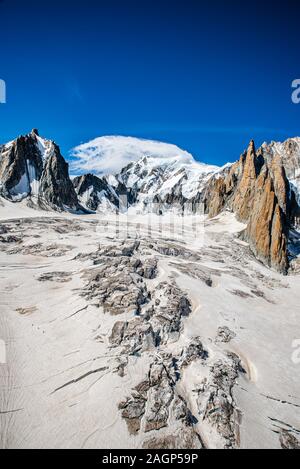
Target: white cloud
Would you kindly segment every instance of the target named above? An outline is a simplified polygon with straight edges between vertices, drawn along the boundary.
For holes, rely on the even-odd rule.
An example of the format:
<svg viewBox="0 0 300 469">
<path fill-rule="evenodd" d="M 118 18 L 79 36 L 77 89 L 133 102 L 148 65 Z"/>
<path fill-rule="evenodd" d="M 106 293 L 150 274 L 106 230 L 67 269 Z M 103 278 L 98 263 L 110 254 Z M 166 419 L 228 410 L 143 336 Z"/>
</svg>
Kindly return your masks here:
<svg viewBox="0 0 300 469">
<path fill-rule="evenodd" d="M 176 158 L 185 163 L 195 162 L 191 154 L 181 149 L 175 145 L 154 141 L 122 136 L 104 136 L 96 139 L 76 147 L 71 151 L 71 155 L 74 159 L 71 165 L 72 172 L 88 173 L 92 173 L 100 175 L 109 174 L 115 174 L 130 163 L 138 160 L 146 156 L 163 160 Z"/>
</svg>

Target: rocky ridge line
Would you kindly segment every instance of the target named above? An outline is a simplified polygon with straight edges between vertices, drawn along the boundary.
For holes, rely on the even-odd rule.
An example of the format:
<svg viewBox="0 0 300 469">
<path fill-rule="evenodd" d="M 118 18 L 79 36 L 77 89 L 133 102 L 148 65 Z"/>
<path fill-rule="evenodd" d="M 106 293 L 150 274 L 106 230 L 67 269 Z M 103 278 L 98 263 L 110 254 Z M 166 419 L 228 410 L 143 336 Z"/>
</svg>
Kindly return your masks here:
<svg viewBox="0 0 300 469">
<path fill-rule="evenodd" d="M 291 204 L 289 184 L 282 161 L 278 156 L 268 161 L 261 151 L 256 152 L 253 140 L 248 149 L 235 164 L 225 170 L 223 174 L 213 177 L 206 188 L 203 197 L 206 211 L 210 217 L 214 217 L 226 209 L 233 211 L 241 222 L 247 223 L 247 227 L 243 235 L 244 239 L 249 242 L 250 248 L 257 258 L 267 265 L 281 272 L 286 274 L 289 266 L 288 251 L 288 239 L 292 208 Z"/>
</svg>

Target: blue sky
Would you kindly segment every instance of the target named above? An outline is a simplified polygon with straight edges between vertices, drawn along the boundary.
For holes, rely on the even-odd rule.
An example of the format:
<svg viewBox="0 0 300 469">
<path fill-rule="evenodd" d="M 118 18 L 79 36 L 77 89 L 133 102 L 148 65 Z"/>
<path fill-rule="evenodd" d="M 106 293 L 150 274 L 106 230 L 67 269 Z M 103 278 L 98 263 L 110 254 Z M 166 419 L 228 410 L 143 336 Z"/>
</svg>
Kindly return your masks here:
<svg viewBox="0 0 300 469">
<path fill-rule="evenodd" d="M 101 135 L 120 134 L 161 140 L 174 143 L 189 151 L 200 160 L 217 164 L 235 160 L 252 137 L 259 144 L 266 140 L 282 140 L 288 137 L 299 135 L 300 106 L 291 102 L 291 82 L 300 77 L 299 54 L 299 0 L 247 2 L 232 0 L 208 2 L 197 0 L 143 0 L 53 1 L 37 2 L 33 1 L 1 0 L 0 5 L 0 49 L 1 53 L 0 76 L 7 83 L 7 105 L 0 104 L 0 142 L 4 142 L 37 127 L 42 135 L 53 139 L 60 145 L 65 156 L 72 147 Z"/>
</svg>

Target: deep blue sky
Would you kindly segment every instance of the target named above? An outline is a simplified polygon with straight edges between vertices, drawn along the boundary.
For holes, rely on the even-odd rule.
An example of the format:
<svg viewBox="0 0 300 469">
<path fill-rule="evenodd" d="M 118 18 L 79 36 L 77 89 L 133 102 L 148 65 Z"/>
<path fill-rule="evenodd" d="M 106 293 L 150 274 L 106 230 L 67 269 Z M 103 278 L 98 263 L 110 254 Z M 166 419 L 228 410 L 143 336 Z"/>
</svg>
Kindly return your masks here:
<svg viewBox="0 0 300 469">
<path fill-rule="evenodd" d="M 252 137 L 259 144 L 266 140 L 280 140 L 300 134 L 300 106 L 291 102 L 291 81 L 300 77 L 299 18 L 299 0 L 247 2 L 232 0 L 219 1 L 177 0 L 133 0 L 35 1 L 1 0 L 0 5 L 0 78 L 7 82 L 7 104 L 0 106 L 0 142 L 5 142 L 38 126 L 42 135 L 57 140 L 66 156 L 70 148 L 80 143 L 105 134 L 120 134 L 156 139 L 174 143 L 190 151 L 199 159 L 213 163 L 221 163 L 236 159 Z"/>
</svg>

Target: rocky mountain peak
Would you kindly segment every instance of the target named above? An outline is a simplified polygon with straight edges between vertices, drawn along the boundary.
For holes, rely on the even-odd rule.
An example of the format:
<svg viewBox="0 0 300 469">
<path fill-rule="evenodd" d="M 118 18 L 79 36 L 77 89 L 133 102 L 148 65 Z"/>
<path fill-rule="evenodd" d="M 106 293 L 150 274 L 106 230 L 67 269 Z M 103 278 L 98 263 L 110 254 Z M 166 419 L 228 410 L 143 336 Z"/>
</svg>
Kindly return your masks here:
<svg viewBox="0 0 300 469">
<path fill-rule="evenodd" d="M 286 274 L 288 267 L 288 236 L 291 207 L 290 187 L 281 155 L 274 154 L 270 155 L 260 149 L 256 152 L 254 142 L 251 141 L 246 153 L 221 176 L 211 179 L 204 193 L 204 200 L 207 212 L 212 218 L 227 207 L 234 212 L 239 220 L 248 225 L 243 235 L 256 257 L 269 266 Z"/>
<path fill-rule="evenodd" d="M 53 142 L 43 139 L 39 136 L 38 132 L 35 128 L 29 135 L 21 136 L 0 148 L 0 195 L 14 202 L 17 202 L 30 197 L 32 203 L 45 209 L 49 208 L 63 210 L 68 209 L 75 210 L 79 209 L 78 199 L 73 186 L 69 177 L 68 165 L 62 156 L 59 147 Z"/>
<path fill-rule="evenodd" d="M 38 129 L 34 128 L 33 130 L 32 128 L 31 135 L 34 136 L 39 136 L 39 132 Z"/>
<path fill-rule="evenodd" d="M 53 151 L 50 157 L 45 162 L 43 172 L 40 179 L 39 198 L 40 203 L 48 205 L 52 208 L 66 209 L 70 209 L 75 211 L 80 209 L 78 199 L 73 185 L 69 177 L 69 166 L 66 162 L 61 154 L 59 147 L 53 142 Z"/>
</svg>

